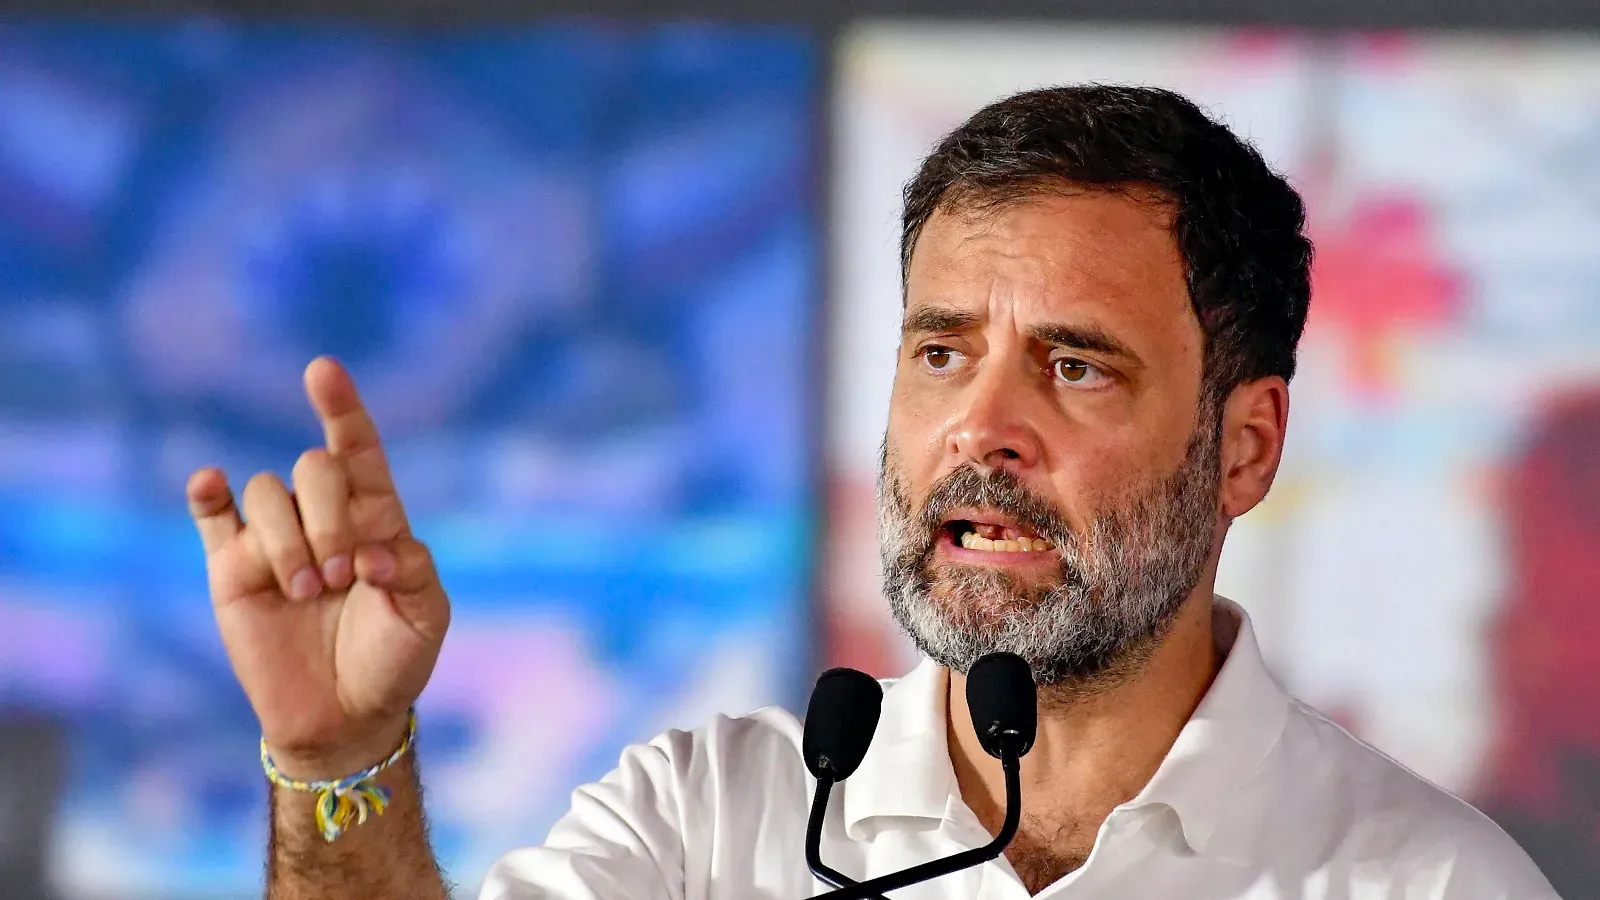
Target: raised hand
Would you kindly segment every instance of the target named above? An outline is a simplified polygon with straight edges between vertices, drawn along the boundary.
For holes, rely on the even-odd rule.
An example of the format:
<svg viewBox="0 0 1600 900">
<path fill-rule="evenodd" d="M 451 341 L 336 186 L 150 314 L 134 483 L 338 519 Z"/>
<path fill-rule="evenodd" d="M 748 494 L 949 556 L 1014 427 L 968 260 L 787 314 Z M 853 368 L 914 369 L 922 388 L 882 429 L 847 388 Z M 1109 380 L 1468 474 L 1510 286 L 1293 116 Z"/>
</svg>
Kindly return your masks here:
<svg viewBox="0 0 1600 900">
<path fill-rule="evenodd" d="M 310 779 L 345 776 L 382 760 L 400 743 L 406 728 L 406 711 L 421 693 L 433 670 L 449 621 L 449 605 L 428 550 L 413 538 L 375 427 L 347 372 L 332 359 L 318 358 L 305 369 L 305 390 L 321 421 L 326 446 L 307 450 L 292 468 L 293 492 L 274 473 L 257 473 L 244 488 L 242 517 L 223 472 L 211 467 L 193 473 L 187 487 L 188 502 L 205 550 L 210 592 L 220 632 L 236 674 L 253 707 L 278 765 L 289 776 Z"/>
</svg>

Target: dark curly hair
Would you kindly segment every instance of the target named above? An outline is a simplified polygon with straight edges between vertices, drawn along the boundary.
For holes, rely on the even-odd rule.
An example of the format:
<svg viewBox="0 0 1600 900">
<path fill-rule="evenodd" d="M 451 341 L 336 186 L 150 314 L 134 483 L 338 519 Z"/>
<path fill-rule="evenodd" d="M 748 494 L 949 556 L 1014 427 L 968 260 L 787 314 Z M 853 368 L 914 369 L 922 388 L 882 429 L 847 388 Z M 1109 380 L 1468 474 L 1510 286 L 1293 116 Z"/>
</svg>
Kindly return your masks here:
<svg viewBox="0 0 1600 900">
<path fill-rule="evenodd" d="M 1156 88 L 1079 85 L 1027 91 L 986 106 L 941 140 L 905 188 L 901 256 L 903 279 L 920 231 L 936 209 L 983 210 L 1056 190 L 1153 190 L 1172 205 L 1174 235 L 1185 264 L 1188 292 L 1205 336 L 1204 399 L 1217 404 L 1241 383 L 1273 375 L 1291 379 L 1309 302 L 1312 246 L 1305 234 L 1304 203 L 1284 178 L 1272 171 L 1257 151 L 1180 94 Z"/>
</svg>

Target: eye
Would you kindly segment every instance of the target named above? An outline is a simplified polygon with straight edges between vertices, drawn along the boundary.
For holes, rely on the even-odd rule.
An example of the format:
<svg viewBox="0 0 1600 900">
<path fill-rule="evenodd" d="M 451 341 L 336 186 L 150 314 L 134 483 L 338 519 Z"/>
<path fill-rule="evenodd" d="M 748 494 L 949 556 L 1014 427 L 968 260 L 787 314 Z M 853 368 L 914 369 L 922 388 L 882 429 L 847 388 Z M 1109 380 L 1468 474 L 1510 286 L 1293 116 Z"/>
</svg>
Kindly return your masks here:
<svg viewBox="0 0 1600 900">
<path fill-rule="evenodd" d="M 1081 359 L 1070 357 L 1060 357 L 1051 361 L 1051 373 L 1063 382 L 1077 386 L 1085 386 L 1095 384 L 1105 377 L 1105 373 L 1092 364 Z"/>
<path fill-rule="evenodd" d="M 929 345 L 919 349 L 918 354 L 927 368 L 936 372 L 947 372 L 958 368 L 964 357 L 960 352 L 948 347 L 937 345 Z"/>
</svg>

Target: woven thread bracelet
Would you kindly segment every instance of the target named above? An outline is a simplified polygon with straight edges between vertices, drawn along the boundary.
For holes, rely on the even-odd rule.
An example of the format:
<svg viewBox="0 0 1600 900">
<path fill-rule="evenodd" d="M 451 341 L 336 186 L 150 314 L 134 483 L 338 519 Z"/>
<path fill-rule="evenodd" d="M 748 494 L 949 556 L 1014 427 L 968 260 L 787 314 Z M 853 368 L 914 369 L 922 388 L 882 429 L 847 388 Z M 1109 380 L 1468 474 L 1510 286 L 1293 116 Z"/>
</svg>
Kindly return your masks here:
<svg viewBox="0 0 1600 900">
<path fill-rule="evenodd" d="M 401 745 L 385 760 L 360 772 L 339 779 L 304 782 L 289 778 L 281 773 L 269 753 L 265 737 L 261 741 L 261 762 L 268 780 L 276 786 L 302 793 L 314 793 L 318 795 L 315 813 L 317 825 L 325 841 L 332 842 L 354 824 L 362 824 L 372 815 L 382 815 L 391 797 L 390 789 L 375 783 L 376 776 L 402 758 L 414 745 L 417 729 L 417 716 L 414 707 L 408 713 L 408 731 Z"/>
</svg>

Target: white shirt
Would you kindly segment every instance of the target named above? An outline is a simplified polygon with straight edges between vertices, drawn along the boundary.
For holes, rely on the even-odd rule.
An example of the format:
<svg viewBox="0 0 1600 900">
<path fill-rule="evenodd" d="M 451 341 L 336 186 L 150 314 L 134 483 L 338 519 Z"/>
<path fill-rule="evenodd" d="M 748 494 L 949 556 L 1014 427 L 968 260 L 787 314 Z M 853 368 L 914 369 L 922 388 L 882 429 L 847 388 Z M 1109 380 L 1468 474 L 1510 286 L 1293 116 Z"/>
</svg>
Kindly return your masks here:
<svg viewBox="0 0 1600 900">
<path fill-rule="evenodd" d="M 1085 864 L 1036 896 L 1045 900 L 1553 900 L 1557 895 L 1523 851 L 1497 826 L 1462 800 L 1427 782 L 1285 694 L 1267 670 L 1248 619 L 1235 604 L 1217 599 L 1217 646 L 1227 657 L 1208 692 L 1145 789 L 1106 818 Z M 571 811 L 554 826 L 544 846 L 514 850 L 492 867 L 479 900 L 800 900 L 825 891 L 804 863 L 804 837 L 814 784 L 800 756 L 801 724 L 784 710 L 769 708 L 689 732 L 673 731 L 625 751 L 615 772 L 575 792 Z M 821 848 L 822 861 L 860 881 L 986 843 L 991 839 L 960 797 L 946 742 L 948 671 L 926 661 L 900 680 L 887 683 L 880 725 L 860 769 L 832 793 Z M 981 866 L 893 892 L 890 900 L 1026 900 L 1028 893 L 1004 856 Z"/>
</svg>

